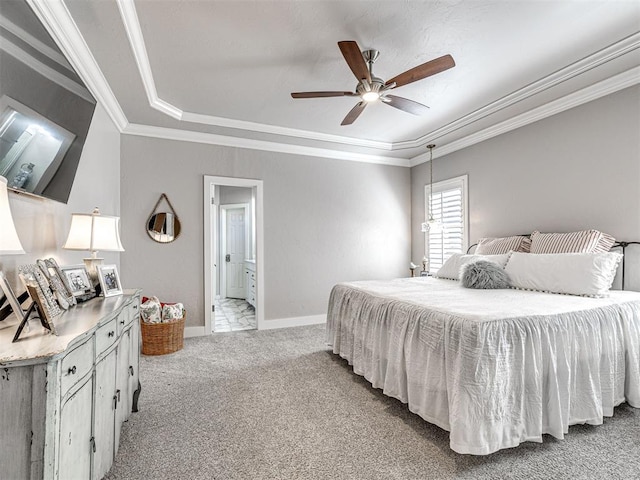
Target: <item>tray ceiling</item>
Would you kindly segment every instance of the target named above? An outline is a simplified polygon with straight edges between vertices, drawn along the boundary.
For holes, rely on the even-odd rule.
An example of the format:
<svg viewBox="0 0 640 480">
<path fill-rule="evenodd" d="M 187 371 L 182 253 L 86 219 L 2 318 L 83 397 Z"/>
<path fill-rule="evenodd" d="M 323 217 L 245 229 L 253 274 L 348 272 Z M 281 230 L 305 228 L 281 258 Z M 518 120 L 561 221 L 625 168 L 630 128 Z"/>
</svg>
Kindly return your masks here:
<svg viewBox="0 0 640 480">
<path fill-rule="evenodd" d="M 29 0 L 41 18 L 70 50 L 88 49 L 89 54 L 77 53 L 75 63 L 86 64 L 78 70 L 93 71 L 98 97 L 113 96 L 107 105 L 117 105 L 124 132 L 281 151 L 405 165 L 425 161 L 425 144 L 435 143 L 442 154 L 640 82 L 640 3 L 635 1 L 319 1 Z M 384 80 L 443 54 L 451 54 L 457 65 L 450 70 L 397 89 L 393 93 L 431 106 L 427 115 L 417 117 L 382 104 L 370 105 L 352 126 L 340 126 L 340 122 L 357 101 L 357 97 L 291 99 L 290 91 L 355 90 L 356 81 L 337 46 L 340 40 L 356 40 L 362 49 L 374 48 L 381 52 L 373 71 Z M 65 31 L 70 25 L 77 29 L 78 38 Z"/>
</svg>

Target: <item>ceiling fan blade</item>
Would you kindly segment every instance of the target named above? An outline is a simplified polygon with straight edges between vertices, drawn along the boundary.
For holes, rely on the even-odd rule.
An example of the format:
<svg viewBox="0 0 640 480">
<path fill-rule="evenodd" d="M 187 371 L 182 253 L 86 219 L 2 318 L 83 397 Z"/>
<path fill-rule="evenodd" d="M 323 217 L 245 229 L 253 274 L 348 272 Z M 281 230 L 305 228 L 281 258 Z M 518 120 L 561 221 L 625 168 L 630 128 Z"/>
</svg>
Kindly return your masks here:
<svg viewBox="0 0 640 480">
<path fill-rule="evenodd" d="M 405 98 L 392 95 L 386 95 L 384 103 L 403 111 L 416 115 L 424 115 L 429 111 L 429 107 L 420 103 Z"/>
<path fill-rule="evenodd" d="M 361 101 L 354 107 L 352 109 L 347 115 L 342 122 L 341 125 L 349 125 L 353 123 L 357 119 L 364 109 L 368 103 Z"/>
<path fill-rule="evenodd" d="M 308 98 L 329 97 L 350 96 L 354 96 L 358 94 L 352 92 L 346 91 L 319 91 L 317 92 L 295 92 L 290 94 L 294 98 Z"/>
<path fill-rule="evenodd" d="M 338 45 L 348 65 L 355 76 L 359 80 L 366 79 L 370 84 L 371 80 L 371 76 L 361 51 L 358 45 L 355 41 L 339 41 Z"/>
<path fill-rule="evenodd" d="M 396 85 L 396 88 L 425 78 L 436 74 L 451 68 L 455 66 L 455 62 L 451 56 L 452 55 L 445 55 L 443 56 L 420 65 L 413 68 L 400 74 L 386 82 L 387 85 L 395 81 Z"/>
</svg>

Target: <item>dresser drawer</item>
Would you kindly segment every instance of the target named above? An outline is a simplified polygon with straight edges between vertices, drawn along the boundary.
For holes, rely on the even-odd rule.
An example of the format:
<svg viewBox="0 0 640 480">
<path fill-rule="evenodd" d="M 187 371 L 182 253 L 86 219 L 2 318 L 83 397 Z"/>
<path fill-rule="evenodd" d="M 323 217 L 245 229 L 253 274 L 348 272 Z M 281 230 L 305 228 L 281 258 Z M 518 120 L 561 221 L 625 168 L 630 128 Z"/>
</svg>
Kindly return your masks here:
<svg viewBox="0 0 640 480">
<path fill-rule="evenodd" d="M 117 316 L 99 327 L 96 332 L 96 355 L 100 355 L 102 353 L 108 348 L 115 343 L 117 336 L 118 327 L 117 323 L 121 317 Z"/>
<path fill-rule="evenodd" d="M 93 343 L 90 338 L 82 344 L 67 354 L 61 361 L 61 396 L 63 396 L 83 377 L 92 370 L 94 358 Z"/>
<path fill-rule="evenodd" d="M 139 321 L 139 298 L 136 297 L 128 307 L 130 319 L 130 321 Z"/>
<path fill-rule="evenodd" d="M 129 306 L 124 307 L 119 313 L 116 318 L 117 328 L 117 333 L 119 337 L 125 329 L 126 330 L 132 321 L 130 310 Z"/>
<path fill-rule="evenodd" d="M 135 297 L 131 303 L 129 305 L 129 311 L 131 315 L 132 320 L 139 317 L 137 316 L 140 315 L 140 310 L 138 307 L 140 300 L 138 297 Z"/>
</svg>

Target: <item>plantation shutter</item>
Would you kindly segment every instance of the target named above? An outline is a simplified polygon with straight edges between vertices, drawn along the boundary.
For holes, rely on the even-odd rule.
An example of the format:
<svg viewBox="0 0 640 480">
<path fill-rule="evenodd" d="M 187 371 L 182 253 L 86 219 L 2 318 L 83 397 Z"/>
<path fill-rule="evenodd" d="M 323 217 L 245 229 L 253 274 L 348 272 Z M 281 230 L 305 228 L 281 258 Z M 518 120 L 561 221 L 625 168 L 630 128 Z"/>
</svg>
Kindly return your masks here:
<svg viewBox="0 0 640 480">
<path fill-rule="evenodd" d="M 465 253 L 467 247 L 466 210 L 466 176 L 442 182 L 434 183 L 431 194 L 429 196 L 429 186 L 425 187 L 425 195 L 429 202 L 426 212 L 431 212 L 436 223 L 435 227 L 430 228 L 426 234 L 426 239 L 429 263 L 429 272 L 435 273 L 453 253 Z"/>
</svg>

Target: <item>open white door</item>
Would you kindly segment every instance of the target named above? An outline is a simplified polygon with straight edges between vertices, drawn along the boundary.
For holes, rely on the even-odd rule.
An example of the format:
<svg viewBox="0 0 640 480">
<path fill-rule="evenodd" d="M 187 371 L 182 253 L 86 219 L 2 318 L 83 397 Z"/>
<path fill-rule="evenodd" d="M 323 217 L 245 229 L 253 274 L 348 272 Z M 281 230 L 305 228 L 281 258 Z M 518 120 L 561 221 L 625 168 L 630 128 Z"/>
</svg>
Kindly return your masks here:
<svg viewBox="0 0 640 480">
<path fill-rule="evenodd" d="M 223 270 L 222 275 L 222 297 L 231 298 L 246 299 L 246 294 L 244 268 L 244 261 L 246 257 L 246 248 L 248 212 L 248 205 L 221 205 L 221 211 L 222 235 L 221 250 Z"/>
</svg>

